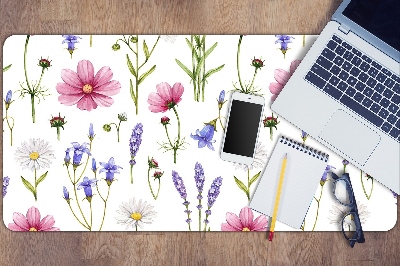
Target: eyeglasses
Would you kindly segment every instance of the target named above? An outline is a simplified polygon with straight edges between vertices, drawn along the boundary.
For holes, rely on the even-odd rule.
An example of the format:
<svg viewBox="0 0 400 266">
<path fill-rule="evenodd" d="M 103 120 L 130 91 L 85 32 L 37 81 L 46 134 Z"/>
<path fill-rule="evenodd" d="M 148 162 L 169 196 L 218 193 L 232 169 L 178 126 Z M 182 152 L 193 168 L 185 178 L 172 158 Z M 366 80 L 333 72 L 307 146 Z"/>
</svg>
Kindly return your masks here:
<svg viewBox="0 0 400 266">
<path fill-rule="evenodd" d="M 334 173 L 332 173 L 333 183 L 333 193 L 337 201 L 341 204 L 345 206 L 350 207 L 350 211 L 343 216 L 341 226 L 342 224 L 342 232 L 344 236 L 349 242 L 350 246 L 353 248 L 356 242 L 364 244 L 365 240 L 359 216 L 356 202 L 350 179 L 349 174 L 345 172 L 340 178 Z M 355 227 L 355 231 L 351 230 Z"/>
</svg>

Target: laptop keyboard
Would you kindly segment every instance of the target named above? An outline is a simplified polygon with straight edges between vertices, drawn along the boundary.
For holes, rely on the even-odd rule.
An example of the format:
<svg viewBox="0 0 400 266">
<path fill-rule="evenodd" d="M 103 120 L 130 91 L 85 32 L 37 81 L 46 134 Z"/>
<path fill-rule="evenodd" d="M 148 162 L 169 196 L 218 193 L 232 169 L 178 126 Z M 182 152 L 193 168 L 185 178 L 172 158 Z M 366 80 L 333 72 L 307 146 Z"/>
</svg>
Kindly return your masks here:
<svg viewBox="0 0 400 266">
<path fill-rule="evenodd" d="M 304 78 L 306 80 L 339 102 L 352 110 L 373 124 L 385 133 L 400 142 L 400 79 L 399 74 L 394 73 L 384 67 L 336 35 L 333 35 L 314 64 Z"/>
</svg>

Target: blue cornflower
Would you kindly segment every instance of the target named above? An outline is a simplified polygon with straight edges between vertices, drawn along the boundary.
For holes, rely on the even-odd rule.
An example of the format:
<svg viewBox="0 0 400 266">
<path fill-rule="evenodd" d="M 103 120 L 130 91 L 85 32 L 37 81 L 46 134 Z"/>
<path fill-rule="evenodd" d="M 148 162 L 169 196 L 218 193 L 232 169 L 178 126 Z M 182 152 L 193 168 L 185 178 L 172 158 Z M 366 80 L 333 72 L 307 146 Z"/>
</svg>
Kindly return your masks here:
<svg viewBox="0 0 400 266">
<path fill-rule="evenodd" d="M 95 136 L 94 132 L 93 125 L 91 122 L 89 128 L 89 133 L 88 137 L 91 142 L 93 140 Z"/>
<path fill-rule="evenodd" d="M 85 196 L 86 194 L 86 199 L 90 202 L 93 195 L 92 192 L 92 187 L 95 187 L 98 180 L 93 178 L 94 179 L 89 179 L 89 178 L 85 176 L 83 179 L 83 181 L 79 183 L 77 189 L 79 190 L 83 188 L 84 190 Z"/>
<path fill-rule="evenodd" d="M 143 125 L 140 123 L 138 123 L 132 130 L 131 138 L 130 138 L 129 142 L 131 159 L 129 162 L 131 166 L 136 164 L 136 161 L 134 159 L 138 151 L 142 141 Z"/>
<path fill-rule="evenodd" d="M 3 199 L 7 193 L 7 186 L 8 188 L 10 178 L 7 176 L 5 177 L 3 177 Z"/>
<path fill-rule="evenodd" d="M 176 171 L 172 171 L 172 176 L 174 185 L 180 195 L 181 198 L 186 200 L 187 195 L 185 186 L 183 180 Z"/>
<path fill-rule="evenodd" d="M 284 56 L 285 57 L 286 52 L 289 48 L 288 47 L 288 43 L 292 43 L 291 39 L 294 39 L 294 37 L 287 35 L 276 35 L 274 36 L 278 39 L 275 41 L 275 45 L 276 43 L 280 43 L 281 47 L 280 49 L 282 53 Z"/>
<path fill-rule="evenodd" d="M 66 187 L 64 185 L 63 188 L 63 197 L 68 203 L 69 205 L 70 201 L 69 193 Z"/>
<path fill-rule="evenodd" d="M 215 143 L 215 140 L 212 140 L 214 135 L 214 130 L 215 130 L 214 126 L 210 125 L 211 124 L 206 124 L 202 130 L 200 132 L 197 128 L 196 133 L 196 135 L 191 134 L 190 136 L 195 140 L 198 140 L 198 148 L 202 148 L 206 146 L 211 150 L 214 151 L 214 147 L 213 147 L 212 143 Z"/>
<path fill-rule="evenodd" d="M 5 103 L 7 104 L 11 104 L 10 103 L 12 99 L 12 92 L 13 91 L 9 90 L 6 95 Z"/>
<path fill-rule="evenodd" d="M 72 142 L 73 147 L 69 149 L 71 150 L 68 151 L 74 151 L 73 160 L 73 164 L 75 167 L 79 166 L 82 159 L 83 154 L 85 153 L 91 156 L 91 154 L 88 148 L 86 147 L 90 144 L 86 143 L 84 143 L 81 145 L 77 142 Z"/>
<path fill-rule="evenodd" d="M 220 188 L 222 184 L 222 180 L 224 180 L 220 177 L 218 177 L 212 182 L 211 187 L 208 192 L 208 209 L 210 209 L 213 205 L 215 202 L 217 198 L 220 193 Z"/>
<path fill-rule="evenodd" d="M 336 168 L 330 165 L 327 165 L 323 174 L 320 181 L 320 184 L 322 187 L 325 183 L 327 179 L 327 174 L 333 171 L 332 170 L 332 169 L 336 169 Z"/>
<path fill-rule="evenodd" d="M 95 158 L 92 158 L 92 167 L 91 168 L 94 173 L 96 173 L 97 169 L 96 162 Z"/>
<path fill-rule="evenodd" d="M 114 174 L 118 174 L 120 173 L 118 169 L 121 168 L 121 169 L 123 168 L 115 164 L 115 161 L 113 157 L 111 157 L 108 162 L 108 163 L 103 162 L 99 162 L 99 163 L 103 168 L 102 167 L 99 171 L 99 173 L 106 172 L 106 181 L 109 186 L 111 185 L 111 184 L 114 180 Z"/>
<path fill-rule="evenodd" d="M 74 35 L 63 35 L 61 36 L 65 39 L 62 42 L 62 44 L 67 43 L 68 45 L 67 49 L 69 52 L 71 56 L 71 59 L 73 53 L 76 48 L 75 49 L 75 44 L 80 42 L 79 41 L 78 38 L 81 39 L 81 37 Z"/>
</svg>

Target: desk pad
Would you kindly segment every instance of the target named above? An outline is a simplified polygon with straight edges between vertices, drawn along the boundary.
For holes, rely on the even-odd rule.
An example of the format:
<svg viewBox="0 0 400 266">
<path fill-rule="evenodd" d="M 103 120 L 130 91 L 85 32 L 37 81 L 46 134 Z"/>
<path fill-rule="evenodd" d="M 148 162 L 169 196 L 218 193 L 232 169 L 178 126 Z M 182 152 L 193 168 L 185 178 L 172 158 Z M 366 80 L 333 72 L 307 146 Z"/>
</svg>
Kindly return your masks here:
<svg viewBox="0 0 400 266">
<path fill-rule="evenodd" d="M 350 175 L 364 231 L 386 231 L 391 229 L 397 221 L 396 195 L 363 172 L 357 169 L 297 128 L 272 112 L 270 106 L 314 41 L 318 36 L 256 35 L 206 35 L 181 36 L 107 35 L 13 35 L 4 42 L 3 53 L 3 220 L 6 227 L 15 231 L 222 231 L 264 231 L 268 229 L 269 218 L 249 209 L 248 204 L 278 137 L 282 134 L 330 155 L 326 171 L 321 173 L 321 181 L 316 185 L 316 192 L 302 227 L 297 230 L 278 222 L 275 231 L 339 231 L 346 209 L 333 199 L 331 173 L 341 174 L 346 170 Z M 234 90 L 263 95 L 266 102 L 254 164 L 247 166 L 222 161 L 219 156 L 220 145 L 225 127 L 229 97 Z M 346 217 L 343 223 L 352 230 Z"/>
</svg>

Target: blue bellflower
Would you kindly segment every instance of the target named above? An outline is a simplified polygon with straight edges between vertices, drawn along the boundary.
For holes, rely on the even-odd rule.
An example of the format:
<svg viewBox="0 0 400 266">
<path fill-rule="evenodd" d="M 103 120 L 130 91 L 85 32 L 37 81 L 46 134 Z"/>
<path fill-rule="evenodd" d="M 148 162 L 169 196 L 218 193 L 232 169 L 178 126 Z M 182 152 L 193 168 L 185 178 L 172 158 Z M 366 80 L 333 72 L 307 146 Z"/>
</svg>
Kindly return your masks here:
<svg viewBox="0 0 400 266">
<path fill-rule="evenodd" d="M 134 159 L 138 151 L 142 141 L 143 125 L 140 123 L 139 123 L 133 128 L 132 133 L 129 142 L 130 150 L 131 160 L 129 161 L 130 165 L 135 165 L 136 163 L 135 159 Z"/>
<path fill-rule="evenodd" d="M 114 180 L 114 174 L 118 174 L 120 173 L 118 169 L 121 168 L 121 169 L 123 168 L 115 164 L 115 161 L 113 157 L 111 157 L 108 162 L 108 163 L 103 162 L 99 162 L 99 163 L 103 168 L 102 167 L 99 171 L 99 173 L 106 172 L 106 181 L 108 185 L 112 185 L 111 184 Z"/>
<path fill-rule="evenodd" d="M 276 35 L 274 36 L 278 39 L 275 42 L 275 44 L 280 43 L 281 45 L 281 50 L 285 50 L 284 51 L 288 50 L 288 43 L 292 43 L 291 39 L 294 39 L 294 37 L 287 35 Z"/>
<path fill-rule="evenodd" d="M 223 105 L 225 102 L 224 100 L 225 96 L 225 92 L 226 91 L 222 90 L 219 95 L 219 97 L 217 101 L 218 102 L 218 106 L 219 110 L 221 110 Z"/>
<path fill-rule="evenodd" d="M 85 153 L 91 156 L 91 154 L 88 148 L 86 147 L 90 144 L 86 143 L 83 143 L 81 146 L 78 142 L 72 142 L 73 147 L 68 150 L 70 151 L 74 151 L 73 160 L 73 165 L 75 166 L 79 166 L 81 162 L 83 154 Z"/>
<path fill-rule="evenodd" d="M 333 171 L 332 170 L 332 169 L 336 169 L 336 168 L 330 165 L 327 165 L 323 174 L 320 181 L 320 184 L 322 187 L 325 183 L 327 179 L 327 174 Z"/>
<path fill-rule="evenodd" d="M 68 165 L 70 162 L 70 156 L 69 151 L 70 153 L 70 148 L 68 148 L 65 152 L 66 154 L 64 160 L 65 163 L 68 167 Z"/>
<path fill-rule="evenodd" d="M 89 128 L 89 133 L 88 137 L 91 142 L 93 140 L 95 136 L 94 132 L 93 125 L 91 122 Z"/>
<path fill-rule="evenodd" d="M 89 179 L 89 178 L 85 176 L 83 179 L 83 181 L 79 183 L 77 189 L 79 190 L 83 188 L 84 190 L 85 196 L 86 194 L 86 199 L 90 202 L 93 195 L 92 192 L 92 187 L 95 187 L 98 180 L 93 178 L 94 179 Z"/>
<path fill-rule="evenodd" d="M 96 162 L 95 158 L 92 158 L 92 167 L 91 168 L 94 173 L 96 173 L 97 169 Z"/>
<path fill-rule="evenodd" d="M 5 103 L 7 104 L 11 104 L 10 103 L 12 99 L 12 92 L 13 91 L 9 90 L 6 95 Z"/>
<path fill-rule="evenodd" d="M 78 38 L 81 39 L 81 37 L 74 35 L 63 35 L 61 36 L 65 39 L 62 42 L 62 44 L 66 43 L 68 44 L 68 48 L 66 48 L 70 51 L 71 49 L 72 51 L 75 50 L 75 44 L 80 42 L 79 41 Z"/>
<path fill-rule="evenodd" d="M 69 205 L 70 201 L 69 193 L 66 187 L 64 185 L 63 188 L 63 197 L 67 202 Z"/>
<path fill-rule="evenodd" d="M 215 143 L 215 140 L 212 140 L 214 135 L 214 126 L 210 125 L 211 124 L 206 124 L 202 130 L 200 132 L 197 128 L 196 133 L 196 135 L 190 134 L 191 138 L 198 141 L 198 148 L 202 148 L 206 146 L 211 150 L 214 151 L 214 148 L 212 144 Z"/>
</svg>

